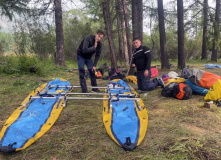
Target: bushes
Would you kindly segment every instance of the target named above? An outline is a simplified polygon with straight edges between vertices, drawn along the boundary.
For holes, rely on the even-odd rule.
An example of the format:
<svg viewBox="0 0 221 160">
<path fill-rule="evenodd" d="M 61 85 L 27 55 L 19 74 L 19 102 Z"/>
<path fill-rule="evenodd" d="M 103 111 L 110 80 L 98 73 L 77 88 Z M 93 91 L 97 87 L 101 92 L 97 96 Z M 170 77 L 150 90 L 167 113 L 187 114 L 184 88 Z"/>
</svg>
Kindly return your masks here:
<svg viewBox="0 0 221 160">
<path fill-rule="evenodd" d="M 36 73 L 38 69 L 39 70 L 40 69 L 36 68 L 37 60 L 35 57 L 30 57 L 23 55 L 19 56 L 18 57 L 18 70 L 19 68 L 20 72 L 25 73 L 29 73 L 31 68 L 35 68 L 36 72 L 35 70 Z M 34 72 L 30 72 L 33 73 L 34 73 Z"/>
<path fill-rule="evenodd" d="M 0 74 L 4 73 L 5 74 L 36 74 L 40 76 L 44 76 L 50 71 L 56 68 L 55 67 L 53 60 L 49 59 L 47 60 L 41 61 L 35 56 L 19 55 L 21 56 L 1 56 L 0 59 L 1 59 L 0 64 Z"/>
</svg>

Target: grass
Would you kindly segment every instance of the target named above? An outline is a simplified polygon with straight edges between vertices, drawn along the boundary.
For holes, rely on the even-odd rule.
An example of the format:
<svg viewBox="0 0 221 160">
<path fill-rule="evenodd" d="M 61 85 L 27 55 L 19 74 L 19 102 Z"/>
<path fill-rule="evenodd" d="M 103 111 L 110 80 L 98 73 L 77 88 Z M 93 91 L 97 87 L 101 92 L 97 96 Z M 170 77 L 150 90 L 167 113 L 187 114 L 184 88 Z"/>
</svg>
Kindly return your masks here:
<svg viewBox="0 0 221 160">
<path fill-rule="evenodd" d="M 33 144 L 23 151 L 11 154 L 4 154 L 0 153 L 0 160 L 15 160 L 19 159 L 24 160 L 31 160 L 35 159 L 48 160 L 54 157 L 58 160 L 83 159 L 88 160 L 101 160 L 105 159 L 116 160 L 120 159 L 131 160 L 157 160 L 172 159 L 176 160 L 185 159 L 220 159 L 221 155 L 221 109 L 214 104 L 211 108 L 203 108 L 204 101 L 202 96 L 194 95 L 188 100 L 184 101 L 171 98 L 161 97 L 161 88 L 157 88 L 146 95 L 142 94 L 141 96 L 148 111 L 149 121 L 147 132 L 143 141 L 138 148 L 131 152 L 126 152 L 115 143 L 107 134 L 102 121 L 102 101 L 97 101 L 69 100 L 66 107 L 63 110 L 60 116 L 52 128 L 43 136 Z M 64 72 L 65 69 L 61 67 L 49 67 L 51 70 L 48 75 L 44 75 L 26 74 L 22 75 L 17 73 L 7 74 L 2 74 L 0 80 L 0 127 L 2 127 L 9 116 L 14 111 L 30 92 L 42 84 L 52 80 L 58 77 L 66 79 L 70 81 L 72 85 L 79 85 L 78 72 Z M 193 61 L 187 63 L 192 68 L 202 69 L 205 62 Z M 169 70 L 159 70 L 159 78 L 163 74 L 173 70 L 180 74 L 180 70 L 175 67 Z M 77 68 L 76 63 L 69 61 L 66 69 Z M 99 86 L 106 86 L 109 81 L 97 80 Z M 212 70 L 204 69 L 205 70 L 220 75 L 220 70 Z M 135 84 L 128 82 L 132 87 L 137 88 Z M 159 65 L 159 62 L 153 62 L 154 65 Z M 87 84 L 90 85 L 90 80 L 87 80 Z M 74 92 L 80 92 L 79 88 Z M 174 65 L 178 64 L 174 61 Z"/>
</svg>

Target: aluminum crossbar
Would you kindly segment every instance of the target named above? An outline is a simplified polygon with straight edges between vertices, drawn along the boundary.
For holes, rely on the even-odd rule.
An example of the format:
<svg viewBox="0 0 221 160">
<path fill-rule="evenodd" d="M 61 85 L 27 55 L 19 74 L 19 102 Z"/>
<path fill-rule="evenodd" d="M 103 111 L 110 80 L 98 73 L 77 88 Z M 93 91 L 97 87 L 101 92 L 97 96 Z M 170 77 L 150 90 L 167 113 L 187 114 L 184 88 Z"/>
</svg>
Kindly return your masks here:
<svg viewBox="0 0 221 160">
<path fill-rule="evenodd" d="M 114 101 L 119 100 L 132 100 L 136 101 L 137 99 L 139 102 L 140 98 L 119 98 L 113 97 L 115 98 L 111 97 L 113 98 L 103 98 L 87 97 L 68 97 L 64 96 L 56 97 L 44 97 L 38 96 L 29 97 L 32 99 L 41 99 L 39 98 L 44 99 L 57 99 L 55 98 L 61 99 L 65 99 L 80 100 L 110 100 Z"/>
<path fill-rule="evenodd" d="M 66 95 L 99 95 L 103 96 L 107 95 L 108 97 L 108 95 L 115 96 L 124 96 L 133 97 L 137 95 L 135 94 L 118 94 L 114 93 L 108 94 L 110 93 L 75 93 L 69 92 L 71 93 L 65 93 L 51 92 L 39 92 L 39 95 L 59 95 L 57 94 Z"/>
<path fill-rule="evenodd" d="M 113 86 L 107 87 L 93 86 L 87 86 L 87 88 L 91 88 L 104 89 L 109 89 L 107 88 L 114 89 L 132 89 L 129 87 L 125 87 Z M 81 86 L 61 86 L 57 85 L 59 86 L 55 85 L 51 85 L 47 88 L 57 87 L 58 88 L 81 88 Z"/>
</svg>

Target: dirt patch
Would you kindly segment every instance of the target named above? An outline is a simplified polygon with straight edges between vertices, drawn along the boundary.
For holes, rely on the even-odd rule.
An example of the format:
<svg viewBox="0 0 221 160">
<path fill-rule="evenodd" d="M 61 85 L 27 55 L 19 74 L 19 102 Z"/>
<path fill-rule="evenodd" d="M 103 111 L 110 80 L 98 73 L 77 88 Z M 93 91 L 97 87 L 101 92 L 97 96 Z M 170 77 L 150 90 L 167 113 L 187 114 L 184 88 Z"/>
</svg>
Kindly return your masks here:
<svg viewBox="0 0 221 160">
<path fill-rule="evenodd" d="M 156 114 L 161 115 L 167 114 L 167 111 L 164 109 L 157 109 L 153 112 Z"/>
<path fill-rule="evenodd" d="M 181 125 L 186 128 L 186 129 L 191 131 L 195 134 L 202 135 L 208 134 L 221 133 L 221 131 L 218 131 L 217 129 L 217 131 L 213 129 L 207 129 L 209 128 L 206 129 L 199 127 L 196 126 L 191 124 L 182 123 Z"/>
</svg>

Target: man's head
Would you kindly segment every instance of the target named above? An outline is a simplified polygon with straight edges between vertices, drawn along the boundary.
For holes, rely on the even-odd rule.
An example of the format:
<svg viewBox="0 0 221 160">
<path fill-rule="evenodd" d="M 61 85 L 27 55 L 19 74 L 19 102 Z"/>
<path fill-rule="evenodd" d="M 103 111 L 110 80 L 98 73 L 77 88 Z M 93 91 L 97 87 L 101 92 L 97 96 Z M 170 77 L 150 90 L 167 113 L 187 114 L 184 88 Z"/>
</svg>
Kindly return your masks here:
<svg viewBox="0 0 221 160">
<path fill-rule="evenodd" d="M 98 42 L 101 41 L 104 35 L 104 32 L 102 30 L 98 30 L 95 36 L 95 38 Z"/>
<path fill-rule="evenodd" d="M 139 48 L 141 45 L 141 40 L 138 38 L 134 38 L 133 40 L 133 44 L 135 48 Z"/>
</svg>

